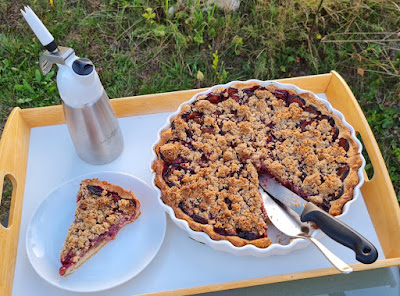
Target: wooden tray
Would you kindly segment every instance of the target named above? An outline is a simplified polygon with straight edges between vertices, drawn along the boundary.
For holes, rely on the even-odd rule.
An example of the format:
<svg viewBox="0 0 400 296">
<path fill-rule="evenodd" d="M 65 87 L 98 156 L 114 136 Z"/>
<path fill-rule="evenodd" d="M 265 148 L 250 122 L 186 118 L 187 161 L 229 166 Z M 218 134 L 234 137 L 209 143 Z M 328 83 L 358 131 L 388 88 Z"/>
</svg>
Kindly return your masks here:
<svg viewBox="0 0 400 296">
<path fill-rule="evenodd" d="M 316 93 L 325 93 L 330 103 L 344 114 L 346 119 L 360 135 L 364 143 L 364 147 L 370 158 L 374 171 L 374 176 L 369 180 L 365 173 L 366 181 L 361 189 L 363 197 L 380 242 L 385 258 L 377 261 L 372 265 L 356 264 L 351 265 L 356 270 L 366 270 L 400 265 L 400 211 L 393 187 L 379 148 L 363 113 L 349 87 L 339 74 L 333 71 L 327 74 L 279 80 L 280 82 L 294 84 L 303 89 L 307 89 Z M 4 177 L 9 178 L 12 182 L 13 188 L 8 227 L 0 226 L 0 295 L 11 295 L 12 291 L 22 213 L 31 129 L 35 127 L 47 126 L 65 123 L 63 114 L 62 105 L 48 107 L 27 109 L 15 108 L 10 115 L 6 124 L 0 143 L 0 188 L 2 188 Z M 189 99 L 195 94 L 205 89 L 190 90 L 115 99 L 111 101 L 118 118 L 163 112 L 174 111 L 183 102 Z M 336 274 L 334 267 L 321 269 L 238 281 L 162 292 L 156 295 L 182 295 L 222 290 L 307 278 Z"/>
</svg>

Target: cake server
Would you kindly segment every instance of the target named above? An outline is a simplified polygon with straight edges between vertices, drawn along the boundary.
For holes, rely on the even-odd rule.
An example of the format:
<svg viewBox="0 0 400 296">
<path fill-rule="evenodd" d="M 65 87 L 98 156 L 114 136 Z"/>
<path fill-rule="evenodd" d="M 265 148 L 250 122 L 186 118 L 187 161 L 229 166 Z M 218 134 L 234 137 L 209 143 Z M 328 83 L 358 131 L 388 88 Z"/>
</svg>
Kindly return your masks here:
<svg viewBox="0 0 400 296">
<path fill-rule="evenodd" d="M 285 234 L 291 237 L 309 239 L 340 272 L 347 274 L 353 271 L 351 267 L 339 258 L 328 249 L 320 242 L 315 238 L 310 235 L 310 228 L 309 223 L 304 223 L 300 221 L 300 217 L 295 213 L 293 214 L 286 208 L 281 204 L 279 204 L 270 197 L 264 190 L 260 190 L 265 208 L 268 216 L 270 220 L 274 225 L 278 229 Z"/>
<path fill-rule="evenodd" d="M 312 203 L 305 200 L 270 177 L 263 175 L 259 175 L 259 184 L 267 193 L 298 214 L 302 222 L 314 222 L 324 233 L 337 242 L 353 250 L 356 255 L 356 260 L 365 264 L 371 264 L 377 260 L 378 254 L 376 247 L 359 233 L 338 219 L 330 215 Z"/>
</svg>

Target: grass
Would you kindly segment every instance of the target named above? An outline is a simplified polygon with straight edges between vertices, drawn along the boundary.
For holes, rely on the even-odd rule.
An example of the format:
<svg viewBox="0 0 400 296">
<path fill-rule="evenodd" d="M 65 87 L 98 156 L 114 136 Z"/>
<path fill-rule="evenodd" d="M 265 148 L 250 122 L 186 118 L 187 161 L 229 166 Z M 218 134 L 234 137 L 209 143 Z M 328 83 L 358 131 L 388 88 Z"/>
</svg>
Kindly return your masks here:
<svg viewBox="0 0 400 296">
<path fill-rule="evenodd" d="M 28 3 L 42 20 L 60 45 L 72 47 L 79 56 L 90 58 L 95 64 L 108 95 L 112 98 L 211 86 L 218 83 L 255 78 L 264 80 L 325 73 L 335 69 L 343 76 L 353 91 L 378 141 L 398 198 L 400 201 L 400 71 L 400 5 L 393 0 L 337 1 L 311 1 L 307 0 L 287 1 L 256 0 L 242 1 L 239 11 L 233 12 L 224 11 L 205 1 L 193 0 L 168 1 L 130 0 L 55 1 L 52 6 L 49 1 L 38 0 Z M 55 82 L 55 68 L 45 77 L 38 70 L 38 59 L 43 50 L 39 42 L 23 20 L 19 11 L 28 2 L 5 0 L 0 5 L 0 120 L 0 132 L 12 108 L 16 106 L 23 108 L 60 104 Z"/>
</svg>

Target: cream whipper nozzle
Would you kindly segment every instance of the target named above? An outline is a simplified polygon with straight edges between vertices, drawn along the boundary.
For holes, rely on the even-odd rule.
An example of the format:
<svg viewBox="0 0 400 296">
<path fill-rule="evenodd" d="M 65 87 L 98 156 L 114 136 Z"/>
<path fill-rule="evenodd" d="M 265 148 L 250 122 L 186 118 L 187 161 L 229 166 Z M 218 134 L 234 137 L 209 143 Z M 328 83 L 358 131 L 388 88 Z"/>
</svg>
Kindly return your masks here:
<svg viewBox="0 0 400 296">
<path fill-rule="evenodd" d="M 34 12 L 29 6 L 25 6 L 23 11 L 23 9 L 20 10 L 25 19 L 39 40 L 46 49 L 51 52 L 55 51 L 58 47 L 54 40 L 54 38 L 41 21 Z"/>
</svg>

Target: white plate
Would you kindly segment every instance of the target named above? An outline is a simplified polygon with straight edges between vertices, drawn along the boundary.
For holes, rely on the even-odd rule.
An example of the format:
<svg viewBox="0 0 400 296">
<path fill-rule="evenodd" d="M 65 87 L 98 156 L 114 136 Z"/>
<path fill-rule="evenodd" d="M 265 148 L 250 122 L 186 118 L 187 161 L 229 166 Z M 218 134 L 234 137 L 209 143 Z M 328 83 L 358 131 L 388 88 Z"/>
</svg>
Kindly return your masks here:
<svg viewBox="0 0 400 296">
<path fill-rule="evenodd" d="M 160 204 L 169 215 L 174 223 L 179 227 L 184 230 L 194 239 L 208 245 L 217 250 L 224 251 L 240 256 L 252 255 L 258 257 L 264 257 L 274 255 L 285 255 L 295 250 L 306 247 L 311 244 L 308 240 L 301 238 L 292 239 L 283 234 L 272 225 L 268 225 L 268 235 L 271 240 L 271 245 L 267 248 L 259 248 L 253 245 L 246 245 L 242 247 L 237 247 L 226 240 L 213 240 L 206 233 L 192 230 L 185 220 L 177 218 L 172 208 L 164 203 L 161 198 L 161 193 L 158 187 L 152 184 L 158 194 L 158 200 Z M 245 81 L 234 81 L 221 85 L 216 85 L 207 90 L 196 94 L 189 100 L 181 104 L 176 111 L 169 116 L 164 126 L 161 127 L 158 133 L 158 137 L 152 148 L 153 157 L 153 161 L 157 159 L 154 149 L 155 145 L 160 141 L 162 133 L 170 127 L 171 121 L 174 117 L 180 113 L 183 106 L 194 102 L 198 96 L 210 93 L 216 89 L 223 88 L 228 88 L 233 85 L 239 83 L 248 83 L 255 82 L 265 87 L 271 84 L 279 88 L 290 89 L 299 94 L 301 93 L 308 92 L 325 105 L 328 110 L 339 117 L 345 126 L 349 128 L 352 137 L 358 146 L 358 151 L 362 161 L 362 164 L 358 171 L 359 182 L 354 189 L 353 199 L 345 204 L 341 215 L 336 216 L 339 220 L 348 214 L 350 206 L 361 196 L 360 189 L 364 181 L 364 173 L 365 161 L 362 155 L 362 146 L 356 135 L 354 128 L 346 122 L 343 114 L 337 110 L 333 108 L 331 104 L 326 100 L 320 97 L 308 90 L 304 90 L 292 84 L 284 84 L 274 81 L 263 81 L 252 79 Z M 312 237 L 320 237 L 324 235 L 319 229 L 312 233 Z M 154 171 L 152 171 L 154 179 L 156 177 Z"/>
<path fill-rule="evenodd" d="M 166 227 L 166 215 L 159 205 L 156 192 L 144 182 L 133 176 L 126 174 L 114 172 L 100 172 L 77 177 L 63 184 L 49 194 L 34 213 L 27 228 L 26 247 L 29 260 L 36 271 L 43 279 L 60 288 L 71 291 L 80 292 L 89 292 L 105 290 L 121 284 L 136 276 L 151 262 L 159 250 L 164 239 Z M 74 214 L 76 206 L 76 196 L 82 180 L 95 177 L 120 186 L 135 193 L 141 204 L 141 216 L 135 221 L 127 225 L 117 234 L 116 238 L 105 245 L 100 251 L 67 277 L 59 276 L 60 260 L 60 253 L 69 228 L 74 219 Z"/>
</svg>

